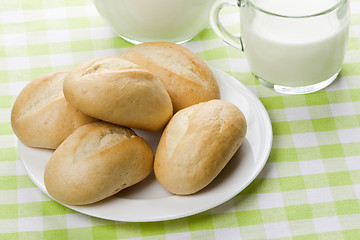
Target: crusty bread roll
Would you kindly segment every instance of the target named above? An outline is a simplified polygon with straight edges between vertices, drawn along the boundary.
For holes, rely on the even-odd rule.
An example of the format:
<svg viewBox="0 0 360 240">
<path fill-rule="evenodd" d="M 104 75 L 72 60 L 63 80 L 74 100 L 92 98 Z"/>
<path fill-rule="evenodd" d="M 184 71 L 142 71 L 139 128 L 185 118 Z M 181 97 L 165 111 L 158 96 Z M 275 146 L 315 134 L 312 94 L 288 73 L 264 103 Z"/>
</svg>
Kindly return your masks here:
<svg viewBox="0 0 360 240">
<path fill-rule="evenodd" d="M 105 57 L 92 60 L 79 65 L 71 71 L 64 81 L 63 89 L 65 97 L 74 107 L 87 114 L 96 118 L 119 125 L 146 130 L 158 130 L 162 128 L 172 116 L 173 113 L 171 100 L 166 90 L 159 80 L 153 74 L 142 68 L 130 62 L 119 57 Z"/>
<path fill-rule="evenodd" d="M 96 121 L 96 119 L 86 115 L 72 107 L 65 99 L 62 90 L 62 86 L 64 78 L 68 72 L 54 72 L 42 75 L 31 81 L 19 94 L 12 108 L 11 117 L 11 124 L 14 132 L 20 141 L 29 146 L 52 149 L 56 149 L 61 143 L 68 136 L 76 129 L 85 124 Z"/>
<path fill-rule="evenodd" d="M 172 193 L 179 195 L 186 195 L 195 193 L 207 186 L 221 171 L 235 153 L 241 144 L 246 134 L 247 128 L 246 119 L 240 110 L 234 105 L 228 102 L 221 100 L 212 100 L 207 102 L 197 104 L 184 109 L 175 114 L 166 127 L 160 140 L 158 148 L 155 156 L 154 169 L 155 175 L 159 183 L 167 190 Z"/>
<path fill-rule="evenodd" d="M 120 56 L 133 62 L 147 69 L 157 75 L 165 87 L 169 94 L 173 104 L 174 112 L 197 103 L 220 98 L 220 93 L 219 88 L 212 72 L 208 65 L 192 51 L 178 44 L 166 42 L 151 42 L 132 46 L 120 54 Z"/>
<path fill-rule="evenodd" d="M 47 191 L 53 198 L 63 203 L 73 205 L 83 205 L 96 202 L 115 194 L 121 190 L 134 184 L 142 180 L 152 171 L 154 155 L 150 146 L 146 143 L 144 139 L 138 136 L 130 129 L 104 122 L 98 122 L 85 125 L 79 128 L 65 140 L 53 154 L 45 168 L 44 180 Z"/>
</svg>

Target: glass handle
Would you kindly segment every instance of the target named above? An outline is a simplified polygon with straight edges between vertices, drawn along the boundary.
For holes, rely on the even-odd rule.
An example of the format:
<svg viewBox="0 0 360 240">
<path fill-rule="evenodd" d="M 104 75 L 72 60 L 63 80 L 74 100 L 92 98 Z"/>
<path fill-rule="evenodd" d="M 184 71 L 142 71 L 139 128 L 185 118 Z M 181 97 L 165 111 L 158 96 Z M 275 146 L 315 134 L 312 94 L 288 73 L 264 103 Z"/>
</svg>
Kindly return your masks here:
<svg viewBox="0 0 360 240">
<path fill-rule="evenodd" d="M 239 37 L 232 34 L 228 31 L 226 29 L 222 24 L 219 18 L 220 12 L 224 7 L 235 6 L 240 6 L 240 1 L 242 0 L 219 0 L 214 3 L 210 12 L 210 24 L 215 33 L 224 41 L 228 44 L 243 51 L 244 51 L 244 49 L 242 41 L 241 36 Z"/>
</svg>

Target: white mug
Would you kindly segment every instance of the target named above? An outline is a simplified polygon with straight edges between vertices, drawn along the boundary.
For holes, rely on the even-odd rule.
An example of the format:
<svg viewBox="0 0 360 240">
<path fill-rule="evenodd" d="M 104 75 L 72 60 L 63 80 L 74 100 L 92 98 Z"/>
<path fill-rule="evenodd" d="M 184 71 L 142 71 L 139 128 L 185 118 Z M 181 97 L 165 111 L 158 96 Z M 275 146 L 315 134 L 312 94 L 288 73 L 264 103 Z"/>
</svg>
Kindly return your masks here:
<svg viewBox="0 0 360 240">
<path fill-rule="evenodd" d="M 347 43 L 350 20 L 350 7 L 349 0 L 246 0 L 219 0 L 214 5 L 210 14 L 210 23 L 216 34 L 229 44 L 244 51 L 251 70 L 256 79 L 264 85 L 282 93 L 299 94 L 314 92 L 324 88 L 334 81 L 342 68 Z M 241 37 L 237 37 L 227 32 L 219 20 L 220 10 L 227 6 L 238 6 L 240 11 Z"/>
<path fill-rule="evenodd" d="M 162 41 L 166 41 L 178 43 L 182 43 L 191 40 L 207 26 L 209 19 L 209 12 L 215 0 L 94 0 L 94 3 L 101 16 L 111 25 L 115 33 L 130 42 L 135 44 L 143 42 Z"/>
</svg>

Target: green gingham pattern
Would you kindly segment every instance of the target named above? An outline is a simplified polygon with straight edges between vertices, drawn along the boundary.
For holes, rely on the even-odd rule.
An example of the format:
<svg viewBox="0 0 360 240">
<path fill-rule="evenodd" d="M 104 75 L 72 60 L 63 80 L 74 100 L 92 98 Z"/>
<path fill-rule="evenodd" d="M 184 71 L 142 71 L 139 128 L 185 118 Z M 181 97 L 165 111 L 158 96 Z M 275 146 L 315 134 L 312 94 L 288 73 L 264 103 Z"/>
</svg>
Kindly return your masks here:
<svg viewBox="0 0 360 240">
<path fill-rule="evenodd" d="M 360 239 L 360 0 L 351 0 L 352 18 L 347 55 L 339 79 L 326 89 L 313 94 L 303 95 L 282 95 L 263 87 L 251 76 L 243 53 L 228 46 L 219 39 L 209 27 L 190 42 L 183 45 L 194 51 L 210 65 L 230 74 L 243 83 L 260 98 L 271 118 L 274 136 L 272 149 L 268 161 L 260 175 L 242 192 L 224 204 L 202 213 L 175 220 L 146 223 L 130 223 L 109 221 L 87 216 L 73 211 L 51 200 L 36 187 L 27 175 L 17 152 L 17 140 L 12 131 L 10 121 L 11 106 L 19 92 L 30 80 L 43 73 L 58 70 L 68 70 L 80 63 L 96 57 L 115 55 L 132 45 L 115 36 L 89 0 L 0 0 L 0 239 L 47 239 L 137 239 L 177 240 L 184 239 L 228 240 L 249 239 L 346 239 L 353 240 Z M 222 20 L 229 28 L 236 30 L 239 26 L 237 9 L 229 9 L 223 13 Z"/>
</svg>

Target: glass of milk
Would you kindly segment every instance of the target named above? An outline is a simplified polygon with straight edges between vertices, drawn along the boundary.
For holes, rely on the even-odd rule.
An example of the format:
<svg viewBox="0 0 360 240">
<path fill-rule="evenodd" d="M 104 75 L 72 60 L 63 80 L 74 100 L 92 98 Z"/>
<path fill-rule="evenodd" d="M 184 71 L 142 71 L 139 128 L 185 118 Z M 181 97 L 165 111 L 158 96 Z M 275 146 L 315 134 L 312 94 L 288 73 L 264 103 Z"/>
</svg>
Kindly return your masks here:
<svg viewBox="0 0 360 240">
<path fill-rule="evenodd" d="M 264 85 L 282 93 L 297 94 L 311 93 L 324 88 L 334 81 L 342 68 L 347 43 L 350 20 L 350 11 L 349 0 L 232 0 L 219 0 L 214 5 L 210 14 L 210 23 L 216 34 L 229 44 L 244 51 L 253 75 Z M 225 6 L 238 6 L 240 10 L 241 36 L 237 37 L 226 31 L 219 20 L 219 13 Z"/>
<path fill-rule="evenodd" d="M 208 23 L 210 10 L 215 0 L 94 0 L 94 3 L 99 13 L 112 27 L 116 34 L 130 42 L 135 44 L 143 42 L 162 41 L 166 41 L 178 43 L 182 43 L 192 39 L 206 27 Z"/>
</svg>

